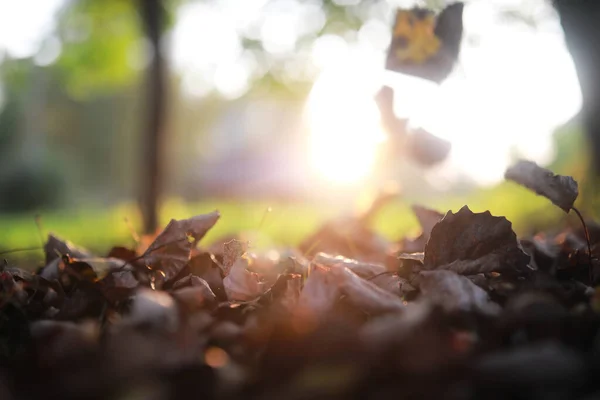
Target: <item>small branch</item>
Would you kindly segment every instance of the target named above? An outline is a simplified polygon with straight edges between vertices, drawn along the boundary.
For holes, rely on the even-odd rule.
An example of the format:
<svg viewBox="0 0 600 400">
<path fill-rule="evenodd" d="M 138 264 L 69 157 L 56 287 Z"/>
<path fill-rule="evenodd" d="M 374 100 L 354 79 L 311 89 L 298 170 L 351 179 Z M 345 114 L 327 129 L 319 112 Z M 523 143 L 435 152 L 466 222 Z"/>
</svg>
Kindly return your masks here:
<svg viewBox="0 0 600 400">
<path fill-rule="evenodd" d="M 30 247 L 13 249 L 0 252 L 0 255 L 2 255 L 20 252 L 31 251 L 38 250 L 42 250 L 43 248 L 43 246 L 37 246 L 33 247 Z"/>
<path fill-rule="evenodd" d="M 588 251 L 589 267 L 589 273 L 590 285 L 593 285 L 593 270 L 592 259 L 591 242 L 589 232 L 586 224 L 582 215 L 579 210 L 575 207 L 572 207 L 572 210 L 576 213 L 580 220 L 584 229 L 585 236 L 587 244 Z"/>
</svg>

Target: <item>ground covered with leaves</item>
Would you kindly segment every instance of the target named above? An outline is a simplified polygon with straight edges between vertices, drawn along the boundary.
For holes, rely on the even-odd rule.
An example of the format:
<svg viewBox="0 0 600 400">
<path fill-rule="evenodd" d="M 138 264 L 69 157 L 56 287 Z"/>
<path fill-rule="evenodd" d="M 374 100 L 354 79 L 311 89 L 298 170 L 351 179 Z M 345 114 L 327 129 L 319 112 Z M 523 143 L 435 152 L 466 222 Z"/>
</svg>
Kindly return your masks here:
<svg viewBox="0 0 600 400">
<path fill-rule="evenodd" d="M 599 282 L 600 227 L 589 220 L 581 229 L 541 233 L 533 237 L 517 238 L 507 218 L 472 212 L 467 206 L 445 214 L 418 206 L 412 207 L 423 229 L 420 235 L 392 243 L 368 228 L 368 223 L 385 199 L 381 199 L 366 214 L 330 221 L 295 249 L 254 254 L 248 244 L 232 236 L 206 248 L 200 240 L 220 220 L 218 212 L 170 222 L 158 236 L 144 238 L 135 249 L 115 247 L 102 258 L 50 234 L 45 247 L 45 266 L 32 274 L 5 261 L 0 268 L 0 399 L 228 399 L 247 398 L 264 399 L 363 398 L 476 399 L 480 398 L 589 399 L 600 397 L 600 296 L 594 288 Z M 519 162 L 505 176 L 547 198 L 568 213 L 577 197 L 577 184 L 571 177 L 557 176 L 529 162 Z"/>
</svg>

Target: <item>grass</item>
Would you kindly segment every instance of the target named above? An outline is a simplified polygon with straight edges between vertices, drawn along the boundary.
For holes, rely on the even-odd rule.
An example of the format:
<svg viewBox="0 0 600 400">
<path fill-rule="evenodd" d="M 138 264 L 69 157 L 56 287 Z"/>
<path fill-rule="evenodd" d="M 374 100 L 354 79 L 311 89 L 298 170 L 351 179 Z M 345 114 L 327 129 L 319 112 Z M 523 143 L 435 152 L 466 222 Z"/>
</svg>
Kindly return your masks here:
<svg viewBox="0 0 600 400">
<path fill-rule="evenodd" d="M 334 204 L 292 203 L 254 201 L 209 200 L 197 203 L 187 203 L 171 199 L 163 205 L 160 214 L 162 225 L 166 224 L 170 218 L 178 219 L 219 209 L 223 217 L 202 242 L 208 244 L 227 234 L 243 232 L 256 248 L 261 249 L 277 246 L 294 246 L 316 229 L 325 221 L 341 214 L 341 210 Z M 100 254 L 104 254 L 113 245 L 133 246 L 134 242 L 131 228 L 139 231 L 140 217 L 135 204 L 123 204 L 112 208 L 81 209 L 45 212 L 41 213 L 43 232 L 38 231 L 35 221 L 35 214 L 15 215 L 0 215 L 0 249 L 5 250 L 42 245 L 42 237 L 49 231 Z M 467 196 L 441 197 L 427 200 L 421 204 L 443 211 L 450 209 L 456 211 L 465 203 L 475 212 L 490 210 L 493 215 L 504 215 L 511 221 L 516 232 L 521 235 L 530 234 L 536 229 L 544 229 L 559 221 L 570 221 L 576 217 L 567 216 L 543 198 L 536 196 L 513 184 L 507 183 L 491 189 L 483 189 Z M 418 224 L 407 201 L 397 201 L 384 207 L 374 220 L 374 228 L 389 239 L 397 239 L 405 235 L 418 233 Z M 25 259 L 41 264 L 44 253 L 40 250 L 4 255 L 12 260 Z"/>
</svg>

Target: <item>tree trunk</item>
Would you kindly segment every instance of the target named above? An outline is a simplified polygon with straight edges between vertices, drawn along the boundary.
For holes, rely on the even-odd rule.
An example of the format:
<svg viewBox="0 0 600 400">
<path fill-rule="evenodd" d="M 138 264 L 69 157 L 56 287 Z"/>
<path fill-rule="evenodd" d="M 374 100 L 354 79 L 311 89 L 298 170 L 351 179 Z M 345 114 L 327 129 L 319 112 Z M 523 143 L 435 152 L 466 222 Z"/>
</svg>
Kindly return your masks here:
<svg viewBox="0 0 600 400">
<path fill-rule="evenodd" d="M 146 109 L 145 121 L 143 121 L 143 132 L 141 136 L 141 147 L 143 151 L 141 159 L 140 198 L 144 233 L 154 233 L 158 226 L 158 205 L 161 188 L 162 161 L 161 152 L 165 124 L 166 80 L 166 63 L 160 48 L 160 43 L 165 21 L 165 12 L 160 0 L 138 0 L 140 12 L 142 18 L 146 36 L 151 46 L 152 52 L 152 60 L 147 70 L 146 77 L 146 96 L 148 103 Z"/>
<path fill-rule="evenodd" d="M 596 177 L 600 176 L 600 42 L 600 0 L 554 0 L 554 4 L 560 18 L 564 33 L 566 43 L 574 62 L 580 85 L 583 101 L 581 115 L 582 122 L 591 147 L 592 172 Z M 561 96 L 557 92 L 555 96 Z"/>
</svg>

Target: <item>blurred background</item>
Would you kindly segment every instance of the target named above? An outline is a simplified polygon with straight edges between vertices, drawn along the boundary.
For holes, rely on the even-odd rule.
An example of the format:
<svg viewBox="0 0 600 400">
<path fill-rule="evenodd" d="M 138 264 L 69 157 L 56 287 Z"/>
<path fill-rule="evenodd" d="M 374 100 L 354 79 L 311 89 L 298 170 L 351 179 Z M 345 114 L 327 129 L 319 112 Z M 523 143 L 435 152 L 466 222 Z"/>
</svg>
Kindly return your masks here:
<svg viewBox="0 0 600 400">
<path fill-rule="evenodd" d="M 518 157 L 525 157 L 585 182 L 590 160 L 579 114 L 583 102 L 578 78 L 555 7 L 546 0 L 471 0 L 465 2 L 463 39 L 459 60 L 451 76 L 439 86 L 383 70 L 396 8 L 418 5 L 443 8 L 445 1 L 355 0 L 0 0 L 0 249 L 40 246 L 39 230 L 52 231 L 99 252 L 114 244 L 130 244 L 134 233 L 143 230 L 138 201 L 147 195 L 152 134 L 159 134 L 160 165 L 159 227 L 169 220 L 219 208 L 224 216 L 210 236 L 252 230 L 257 246 L 293 245 L 325 220 L 369 203 L 377 191 L 393 183 L 402 189 L 400 199 L 387 206 L 377 218 L 375 227 L 389 237 L 398 237 L 418 227 L 408 205 L 417 202 L 443 211 L 463 205 L 509 217 L 520 233 L 566 218 L 549 204 L 513 184 L 502 183 L 505 168 Z M 381 152 L 388 144 L 373 97 L 384 83 L 395 89 L 395 114 L 452 143 L 450 156 L 440 164 L 426 169 L 407 156 L 381 160 Z M 152 73 L 156 73 L 156 40 L 164 87 L 153 86 Z M 158 90 L 164 112 L 153 115 Z M 587 213 L 595 218 L 592 193 Z M 160 132 L 152 132 L 154 124 L 160 124 Z"/>
</svg>

